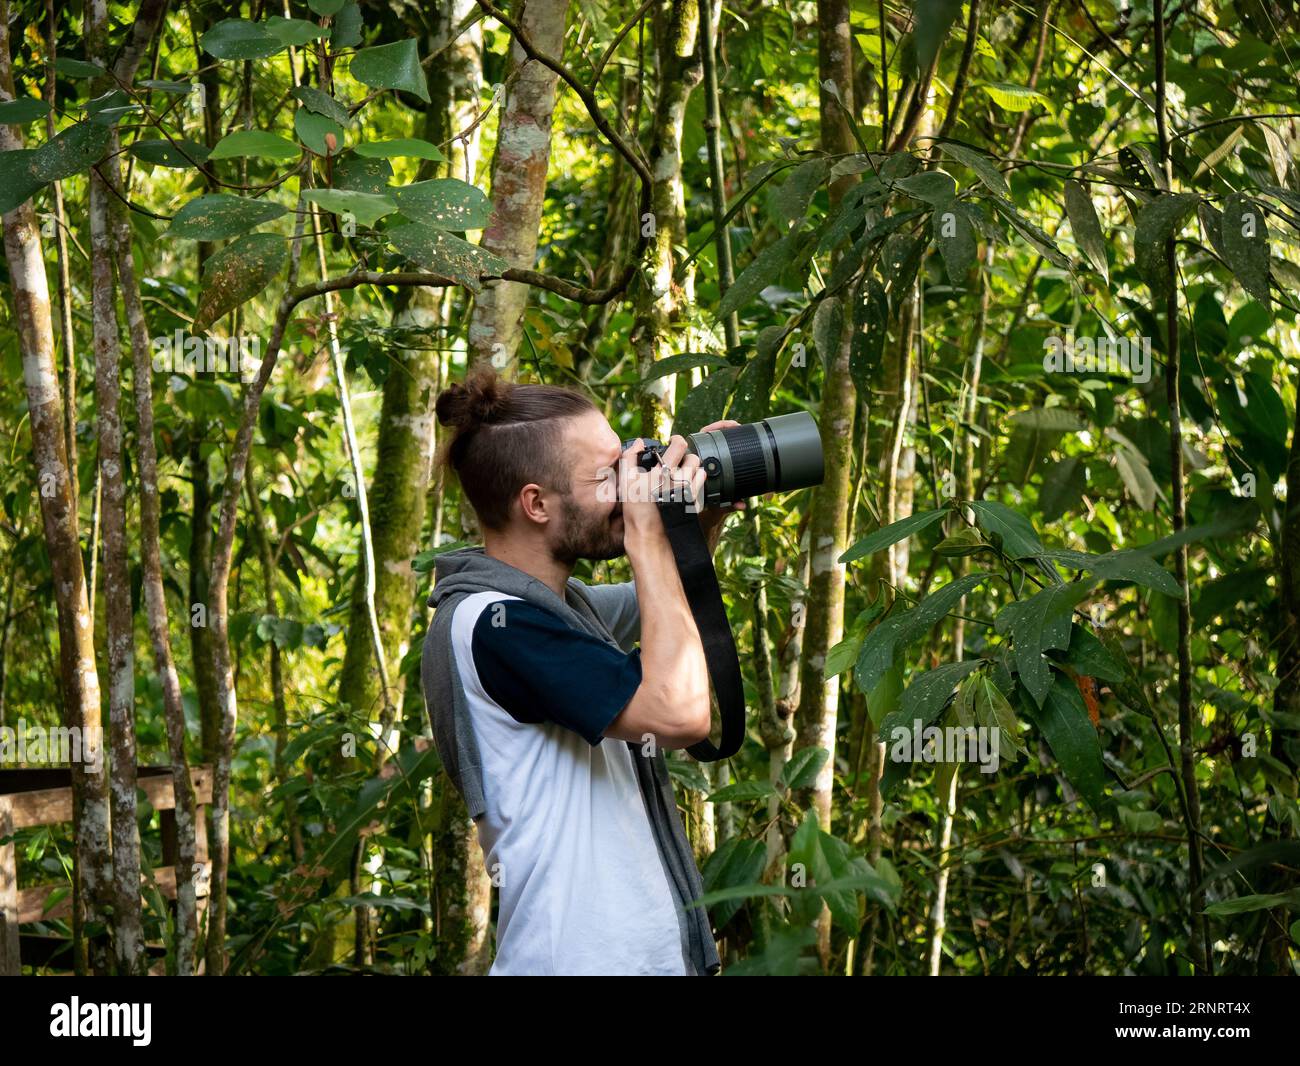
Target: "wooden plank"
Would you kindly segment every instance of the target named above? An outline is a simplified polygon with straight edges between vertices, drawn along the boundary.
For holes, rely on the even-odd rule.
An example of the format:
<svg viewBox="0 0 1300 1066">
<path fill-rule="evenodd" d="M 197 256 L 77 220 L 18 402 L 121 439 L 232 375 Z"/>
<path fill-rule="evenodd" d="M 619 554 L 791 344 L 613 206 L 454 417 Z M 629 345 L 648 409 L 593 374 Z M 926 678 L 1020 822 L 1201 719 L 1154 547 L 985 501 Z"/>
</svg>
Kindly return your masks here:
<svg viewBox="0 0 1300 1066">
<path fill-rule="evenodd" d="M 11 839 L 6 843 L 0 845 L 0 976 L 18 976 L 21 972 L 21 957 L 20 950 L 17 863 L 15 845 Z M 12 837 L 15 831 L 11 797 L 0 797 L 0 840 Z"/>
<path fill-rule="evenodd" d="M 67 917 L 71 912 L 72 897 L 70 891 L 61 899 L 47 910 L 46 905 L 51 894 L 59 888 L 68 889 L 69 885 L 52 883 L 19 890 L 17 894 L 17 910 L 20 923 L 47 921 Z M 167 866 L 154 869 L 154 879 L 163 898 L 175 900 L 176 896 L 176 874 L 174 866 Z M 200 882 L 199 896 L 206 895 L 206 882 Z M 148 882 L 142 878 L 142 883 Z"/>
<path fill-rule="evenodd" d="M 35 789 L 11 794 L 10 799 L 13 805 L 14 825 L 16 829 L 58 824 L 72 820 L 72 793 L 70 785 L 64 787 Z M 152 807 L 158 811 L 175 809 L 175 802 L 170 769 L 166 767 L 141 767 L 138 771 L 138 784 L 145 792 Z M 213 775 L 210 766 L 201 765 L 191 768 L 191 780 L 196 796 L 196 805 L 211 804 Z"/>
</svg>

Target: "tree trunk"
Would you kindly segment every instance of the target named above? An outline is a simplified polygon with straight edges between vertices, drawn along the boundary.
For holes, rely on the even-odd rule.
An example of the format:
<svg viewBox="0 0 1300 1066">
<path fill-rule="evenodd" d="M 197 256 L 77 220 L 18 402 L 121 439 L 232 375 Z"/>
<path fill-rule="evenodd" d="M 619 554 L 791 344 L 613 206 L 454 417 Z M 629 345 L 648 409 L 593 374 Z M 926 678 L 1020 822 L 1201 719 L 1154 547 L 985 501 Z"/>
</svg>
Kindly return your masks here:
<svg viewBox="0 0 1300 1066">
<path fill-rule="evenodd" d="M 59 395 L 48 284 L 33 203 L 29 201 L 3 216 L 4 243 L 13 301 L 14 320 L 21 354 L 45 541 L 50 560 L 59 633 L 59 666 L 66 725 L 80 729 L 84 746 L 102 753 L 100 691 L 93 641 L 93 626 L 79 541 L 77 511 L 66 447 L 63 407 Z M 84 922 L 105 917 L 112 878 L 110 822 L 106 774 L 88 772 L 85 761 L 71 764 L 76 873 L 74 921 L 78 968 L 84 968 L 84 942 L 80 934 Z M 9 4 L 0 0 L 0 100 L 15 100 L 9 45 Z M 22 150 L 23 144 L 16 127 L 0 124 L 0 151 Z"/>
<path fill-rule="evenodd" d="M 685 205 L 681 168 L 681 147 L 688 99 L 704 75 L 697 49 L 699 18 L 698 0 L 673 0 L 666 14 L 656 13 L 660 28 L 658 36 L 658 93 L 653 121 L 650 166 L 652 177 L 650 218 L 641 218 L 642 234 L 648 236 L 640 283 L 637 291 L 632 339 L 641 379 L 649 378 L 655 362 L 673 353 L 670 333 L 693 298 L 693 269 L 680 282 L 675 279 L 674 248 L 686 244 Z M 674 403 L 675 375 L 665 375 L 644 386 L 641 408 L 641 434 L 666 439 L 671 426 Z"/>
<path fill-rule="evenodd" d="M 839 690 L 839 678 L 824 679 L 823 672 L 828 651 L 842 639 L 845 569 L 838 559 L 846 548 L 852 447 L 856 394 L 850 371 L 852 330 L 845 328 L 823 384 L 820 427 L 825 459 L 825 479 L 814 492 L 809 529 L 810 576 L 801 673 L 801 696 L 797 718 L 798 739 L 794 748 L 820 747 L 830 753 L 811 790 L 810 802 L 824 831 L 831 829 Z M 818 0 L 819 74 L 822 85 L 833 83 L 849 112 L 853 114 L 850 15 L 848 0 Z M 820 96 L 821 143 L 824 151 L 836 155 L 855 151 L 855 141 L 843 111 L 833 95 L 824 89 Z M 829 960 L 829 912 L 824 911 L 819 924 L 819 953 L 825 966 Z M 829 187 L 832 206 L 840 202 L 851 180 L 839 180 Z"/>
<path fill-rule="evenodd" d="M 480 240 L 483 247 L 503 257 L 512 266 L 531 270 L 534 266 L 549 166 L 552 124 L 558 75 L 540 62 L 529 60 L 518 42 L 511 42 L 511 71 L 499 119 L 492 173 L 492 217 Z M 487 360 L 511 376 L 521 335 L 523 314 L 528 301 L 529 287 L 519 282 L 489 281 L 477 296 L 469 329 L 469 348 L 473 360 Z M 534 0 L 526 5 L 519 3 L 521 24 L 538 50 L 558 58 L 562 53 L 568 0 Z"/>
</svg>

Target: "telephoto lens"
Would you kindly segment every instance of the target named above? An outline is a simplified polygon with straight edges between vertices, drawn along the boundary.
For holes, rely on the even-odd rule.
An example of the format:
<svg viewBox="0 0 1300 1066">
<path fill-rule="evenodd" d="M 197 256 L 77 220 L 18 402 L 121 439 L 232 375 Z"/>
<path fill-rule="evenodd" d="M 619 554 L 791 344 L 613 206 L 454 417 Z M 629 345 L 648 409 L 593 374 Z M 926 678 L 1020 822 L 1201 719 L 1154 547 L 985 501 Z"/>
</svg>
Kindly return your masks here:
<svg viewBox="0 0 1300 1066">
<path fill-rule="evenodd" d="M 726 505 L 770 492 L 786 491 L 820 485 L 825 477 L 821 436 L 816 421 L 805 411 L 771 417 L 751 424 L 693 434 L 687 438 L 690 451 L 698 455 L 706 473 L 705 502 L 707 506 Z"/>
<path fill-rule="evenodd" d="M 820 485 L 824 479 L 824 461 L 820 432 L 816 422 L 806 411 L 766 418 L 760 422 L 687 435 L 688 450 L 697 455 L 706 474 L 704 506 L 723 506 L 766 493 L 792 490 Z M 645 448 L 638 463 L 646 470 L 659 462 L 666 445 L 645 439 Z M 623 442 L 624 449 L 636 442 L 634 438 Z"/>
</svg>

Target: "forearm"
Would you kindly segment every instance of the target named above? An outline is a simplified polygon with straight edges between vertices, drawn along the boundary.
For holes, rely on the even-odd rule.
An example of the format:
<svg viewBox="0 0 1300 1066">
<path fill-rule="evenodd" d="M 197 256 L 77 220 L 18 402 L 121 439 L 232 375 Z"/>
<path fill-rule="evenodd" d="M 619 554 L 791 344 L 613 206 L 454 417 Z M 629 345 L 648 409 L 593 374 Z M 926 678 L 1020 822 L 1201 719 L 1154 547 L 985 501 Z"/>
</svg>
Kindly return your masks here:
<svg viewBox="0 0 1300 1066">
<path fill-rule="evenodd" d="M 708 733 L 709 695 L 707 667 L 696 624 L 686 599 L 671 548 L 661 529 L 649 533 L 629 532 L 624 542 L 635 576 L 640 611 L 642 683 L 625 713 L 628 727 L 656 733 L 663 747 L 686 746 Z"/>
</svg>

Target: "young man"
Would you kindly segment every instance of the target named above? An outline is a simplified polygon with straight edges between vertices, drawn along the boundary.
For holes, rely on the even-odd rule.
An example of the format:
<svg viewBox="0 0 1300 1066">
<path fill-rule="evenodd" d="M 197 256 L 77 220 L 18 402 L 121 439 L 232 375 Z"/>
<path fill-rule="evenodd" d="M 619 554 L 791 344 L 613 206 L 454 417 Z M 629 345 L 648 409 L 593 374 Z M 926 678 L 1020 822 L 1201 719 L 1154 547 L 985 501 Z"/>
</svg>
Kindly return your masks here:
<svg viewBox="0 0 1300 1066">
<path fill-rule="evenodd" d="M 509 384 L 480 367 L 437 399 L 438 419 L 455 430 L 445 454 L 478 518 L 484 545 L 439 555 L 431 605 L 437 607 L 421 655 L 424 692 L 439 755 L 475 820 L 488 871 L 500 891 L 494 974 L 701 975 L 717 972 L 719 959 L 704 907 L 688 907 L 703 888 L 676 806 L 662 750 L 687 747 L 709 736 L 709 684 L 703 651 L 654 499 L 686 487 L 701 500 L 705 475 L 681 437 L 674 437 L 659 467 L 644 472 L 636 463 L 640 443 L 626 450 L 604 416 L 581 394 L 551 386 Z M 612 559 L 627 554 L 635 582 L 588 587 L 570 575 L 578 559 Z M 715 546 L 726 510 L 700 513 L 709 544 Z"/>
</svg>

